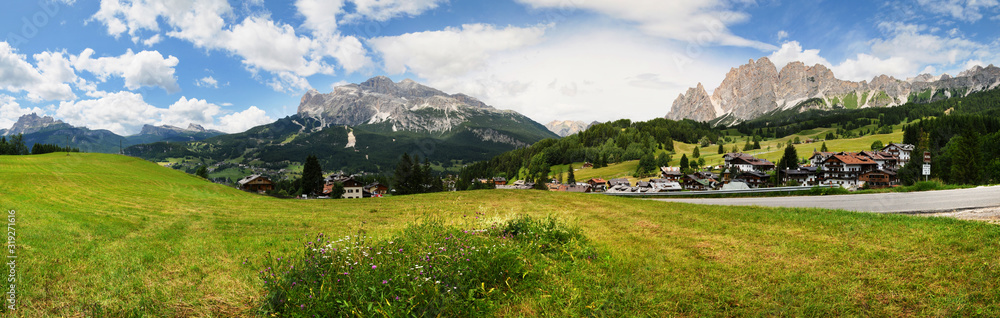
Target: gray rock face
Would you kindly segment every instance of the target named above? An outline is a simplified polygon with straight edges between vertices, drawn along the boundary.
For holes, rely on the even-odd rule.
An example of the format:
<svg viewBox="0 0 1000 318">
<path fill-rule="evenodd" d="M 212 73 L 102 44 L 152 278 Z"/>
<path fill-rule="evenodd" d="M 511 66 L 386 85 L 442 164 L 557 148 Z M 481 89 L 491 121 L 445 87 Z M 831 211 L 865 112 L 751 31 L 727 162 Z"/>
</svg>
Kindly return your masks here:
<svg viewBox="0 0 1000 318">
<path fill-rule="evenodd" d="M 496 109 L 474 98 L 461 94 L 450 95 L 436 89 L 419 84 L 411 80 L 406 80 L 396 83 L 384 76 L 379 76 L 360 84 L 353 84 L 337 87 L 332 93 L 322 94 L 312 89 L 303 96 L 298 109 L 298 115 L 315 118 L 321 122 L 323 127 L 338 125 L 355 126 L 365 124 L 391 123 L 393 130 L 428 132 L 444 132 L 466 121 L 470 116 L 486 112 L 493 113 L 507 113 Z"/>
<path fill-rule="evenodd" d="M 667 116 L 668 119 L 676 120 L 689 119 L 700 121 L 708 121 L 716 118 L 718 114 L 713 102 L 700 82 L 696 88 L 690 88 L 685 94 L 681 94 L 674 102 L 671 111 Z"/>
<path fill-rule="evenodd" d="M 48 116 L 41 117 L 34 113 L 21 116 L 15 124 L 9 129 L 3 132 L 3 135 L 31 134 L 40 131 L 45 128 L 53 126 L 66 125 L 65 123 Z"/>
<path fill-rule="evenodd" d="M 564 137 L 572 135 L 577 133 L 586 129 L 589 125 L 584 122 L 580 121 L 560 121 L 556 120 L 549 123 L 545 125 L 545 127 L 560 137 Z"/>
<path fill-rule="evenodd" d="M 837 79 L 832 71 L 823 65 L 807 66 L 800 62 L 789 63 L 778 72 L 775 66 L 765 57 L 756 61 L 750 60 L 748 64 L 732 69 L 710 98 L 702 85 L 690 89 L 675 100 L 666 118 L 675 120 L 686 119 L 707 121 L 725 116 L 724 123 L 729 124 L 750 120 L 772 111 L 800 107 L 801 112 L 809 109 L 843 107 L 854 108 L 898 106 L 910 102 L 930 102 L 997 88 L 1000 84 L 1000 68 L 992 65 L 984 68 L 976 66 L 954 77 L 945 74 L 939 77 L 924 74 L 904 81 L 884 75 L 873 78 L 870 83 L 866 81 L 854 82 Z"/>
</svg>

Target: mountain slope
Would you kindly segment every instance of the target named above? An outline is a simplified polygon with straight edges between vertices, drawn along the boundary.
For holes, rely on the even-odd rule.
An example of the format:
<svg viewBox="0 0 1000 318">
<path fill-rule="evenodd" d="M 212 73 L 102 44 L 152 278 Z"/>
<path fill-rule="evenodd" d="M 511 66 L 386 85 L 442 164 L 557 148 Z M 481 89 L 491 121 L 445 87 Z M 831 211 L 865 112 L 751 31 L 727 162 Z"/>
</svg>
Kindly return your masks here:
<svg viewBox="0 0 1000 318">
<path fill-rule="evenodd" d="M 789 63 L 780 70 L 766 57 L 732 69 L 710 97 L 701 84 L 680 95 L 674 102 L 666 118 L 675 120 L 688 119 L 699 121 L 711 121 L 722 124 L 732 124 L 750 120 L 775 111 L 794 109 L 801 111 L 816 109 L 887 107 L 897 106 L 910 102 L 923 103 L 967 95 L 1000 87 L 1000 68 L 991 65 L 985 68 L 976 66 L 954 77 L 946 75 L 935 77 L 926 74 L 905 81 L 884 75 L 873 78 L 871 82 L 866 81 L 856 82 L 837 79 L 831 70 L 822 65 L 808 66 L 800 62 Z"/>
<path fill-rule="evenodd" d="M 219 169 L 241 164 L 264 168 L 276 172 L 303 160 L 309 154 L 316 154 L 326 170 L 341 169 L 347 171 L 390 172 L 403 153 L 415 154 L 446 167 L 456 163 L 484 160 L 503 152 L 532 144 L 540 140 L 558 137 L 539 123 L 513 111 L 498 110 L 462 93 L 451 95 L 409 80 L 396 83 L 385 77 L 377 77 L 362 83 L 338 87 L 330 94 L 321 94 L 314 90 L 304 94 L 297 114 L 238 134 L 219 136 L 199 142 L 163 143 L 133 146 L 125 153 L 153 160 L 165 161 L 171 158 L 192 157 L 206 159 Z"/>
</svg>

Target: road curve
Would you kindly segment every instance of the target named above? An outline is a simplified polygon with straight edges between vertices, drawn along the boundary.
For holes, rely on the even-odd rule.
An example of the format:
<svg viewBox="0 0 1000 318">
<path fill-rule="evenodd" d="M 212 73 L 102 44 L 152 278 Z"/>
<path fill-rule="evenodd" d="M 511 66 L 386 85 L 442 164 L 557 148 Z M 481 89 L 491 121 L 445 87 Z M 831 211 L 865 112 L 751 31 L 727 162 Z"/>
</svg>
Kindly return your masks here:
<svg viewBox="0 0 1000 318">
<path fill-rule="evenodd" d="M 1000 206 L 1000 186 L 965 189 L 901 193 L 868 194 L 848 195 L 741 198 L 701 199 L 652 199 L 658 201 L 716 205 L 743 206 L 791 207 L 800 207 L 838 209 L 862 212 L 889 213 L 902 213 L 937 212 Z"/>
</svg>

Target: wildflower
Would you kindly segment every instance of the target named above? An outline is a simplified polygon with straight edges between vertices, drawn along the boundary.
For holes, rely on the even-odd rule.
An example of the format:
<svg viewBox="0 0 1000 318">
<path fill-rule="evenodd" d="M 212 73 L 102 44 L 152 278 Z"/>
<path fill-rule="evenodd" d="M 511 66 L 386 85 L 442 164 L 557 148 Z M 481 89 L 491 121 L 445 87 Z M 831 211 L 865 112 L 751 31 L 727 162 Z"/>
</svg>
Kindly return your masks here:
<svg viewBox="0 0 1000 318">
<path fill-rule="evenodd" d="M 376 269 L 378 267 L 376 265 L 372 265 L 372 269 Z"/>
<path fill-rule="evenodd" d="M 384 280 L 383 279 L 382 284 L 387 284 L 387 282 L 388 281 Z"/>
</svg>

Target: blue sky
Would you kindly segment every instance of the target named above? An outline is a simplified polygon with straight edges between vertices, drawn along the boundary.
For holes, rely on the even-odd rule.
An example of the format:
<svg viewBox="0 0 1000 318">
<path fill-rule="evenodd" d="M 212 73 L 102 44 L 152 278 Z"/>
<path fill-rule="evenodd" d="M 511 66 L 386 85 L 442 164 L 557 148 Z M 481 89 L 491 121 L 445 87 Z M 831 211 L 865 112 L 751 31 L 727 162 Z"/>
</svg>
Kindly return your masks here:
<svg viewBox="0 0 1000 318">
<path fill-rule="evenodd" d="M 8 3 L 0 15 L 0 129 L 9 127 L 21 115 L 34 112 L 93 129 L 108 129 L 120 134 L 136 134 L 143 124 L 186 126 L 191 123 L 235 133 L 295 113 L 302 94 L 310 88 L 329 93 L 335 86 L 385 74 L 398 81 L 407 77 L 448 92 L 473 95 L 498 108 L 516 110 L 540 122 L 559 120 L 607 121 L 622 118 L 642 120 L 665 116 L 677 95 L 701 82 L 711 92 L 731 68 L 761 57 L 770 57 L 779 68 L 793 60 L 829 66 L 839 78 L 861 81 L 884 73 L 902 79 L 924 73 L 954 75 L 972 66 L 998 63 L 1000 4 L 999 0 L 818 1 L 717 0 L 687 1 L 605 0 L 304 0 L 290 1 L 162 0 L 31 0 Z"/>
</svg>

